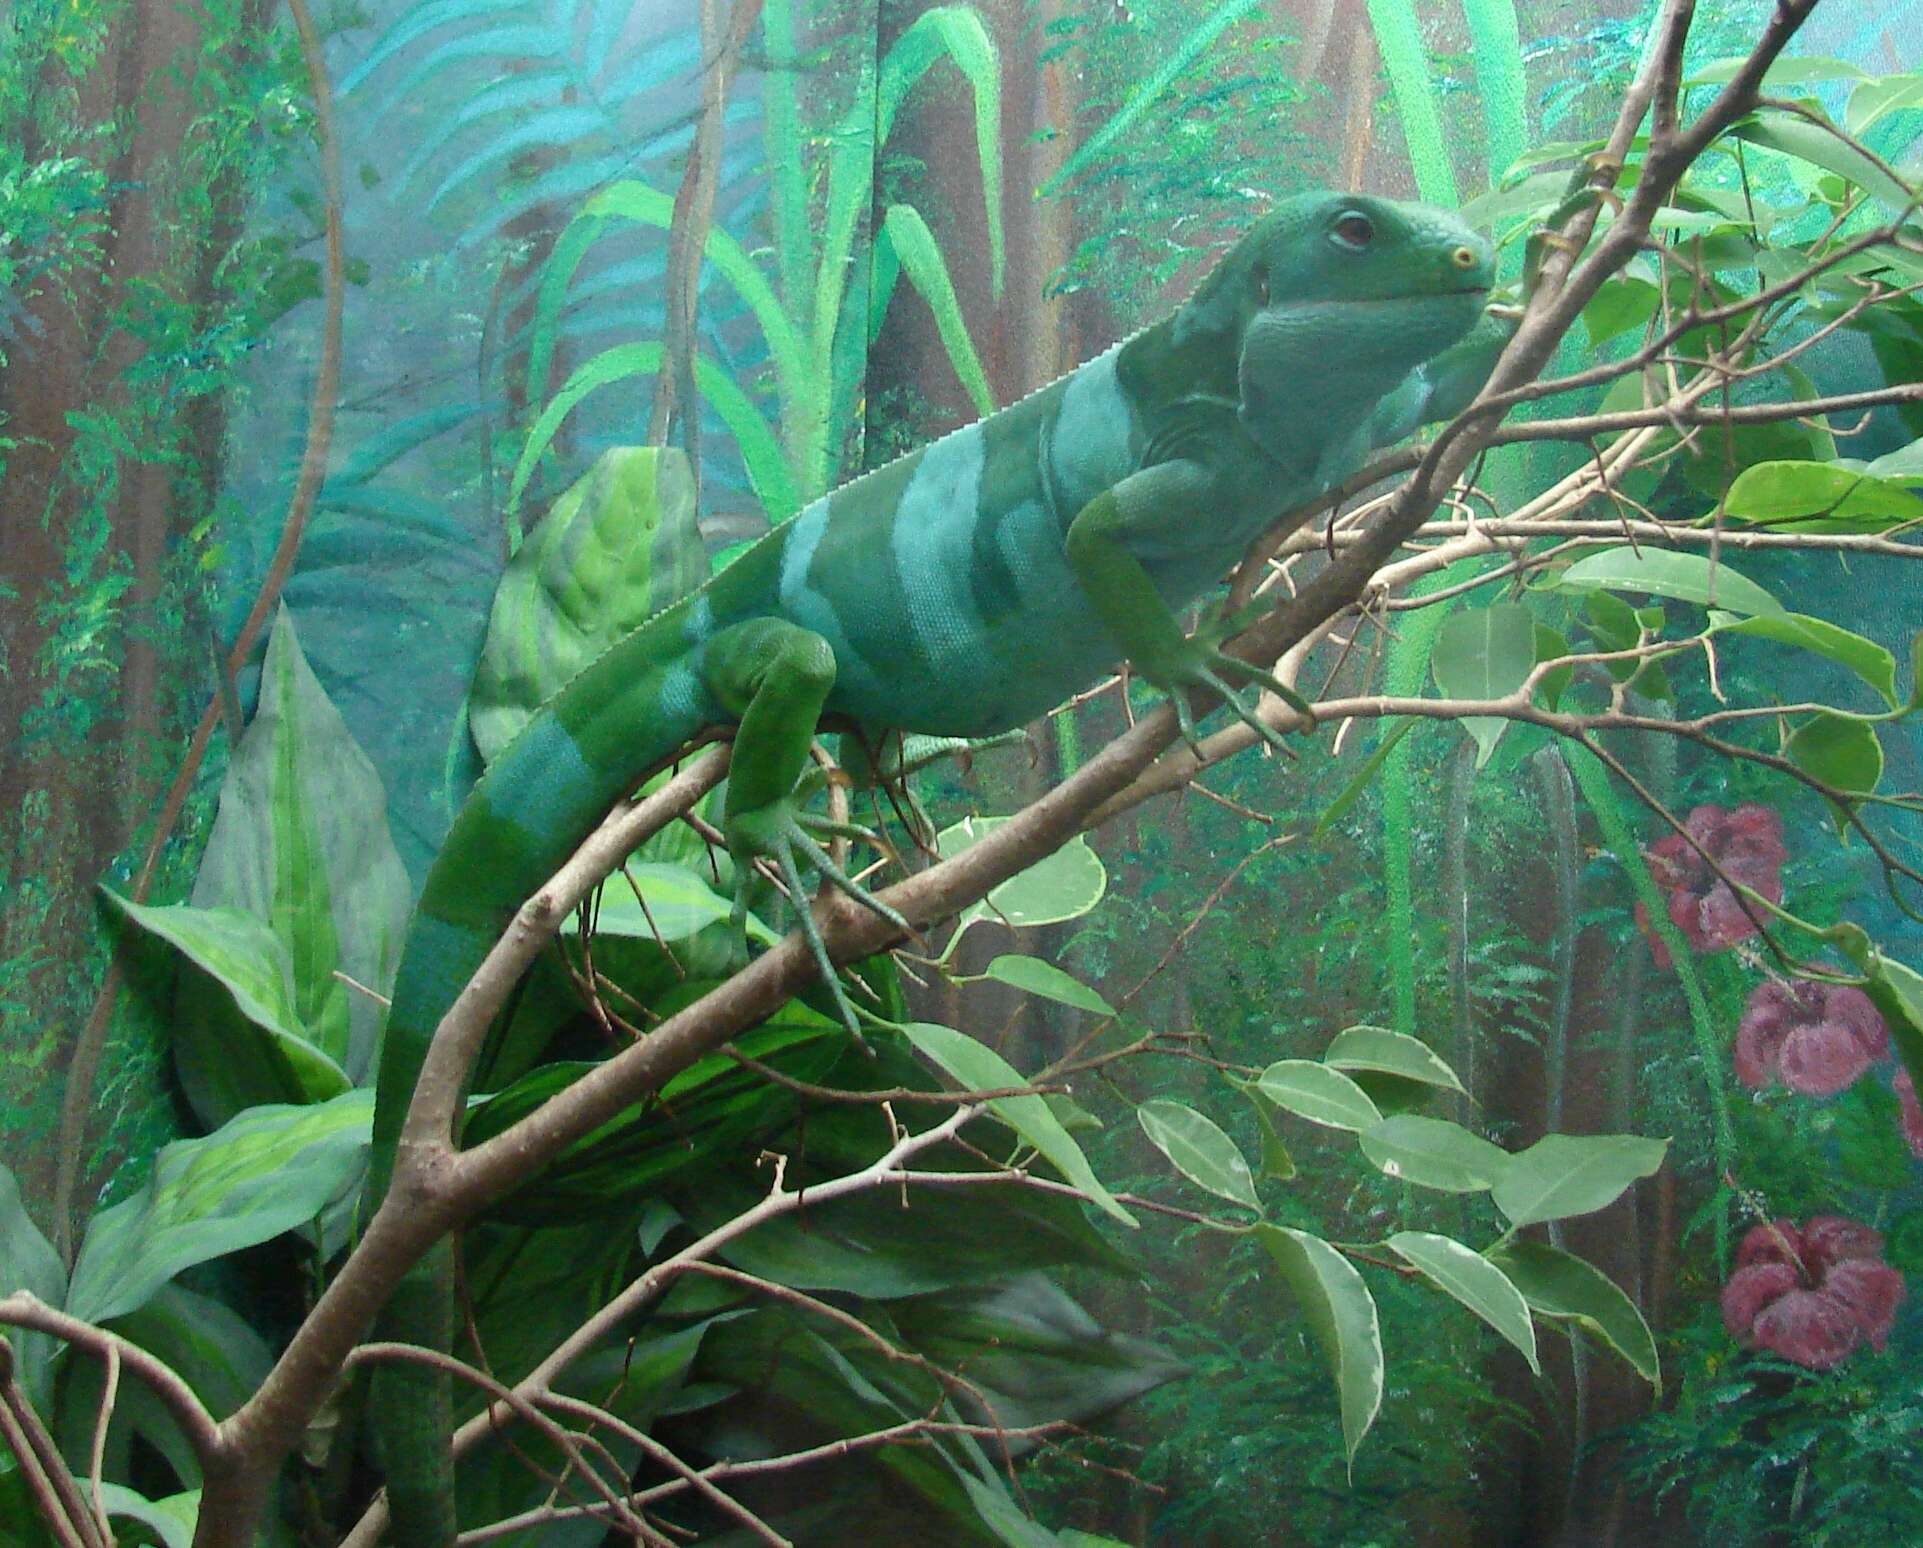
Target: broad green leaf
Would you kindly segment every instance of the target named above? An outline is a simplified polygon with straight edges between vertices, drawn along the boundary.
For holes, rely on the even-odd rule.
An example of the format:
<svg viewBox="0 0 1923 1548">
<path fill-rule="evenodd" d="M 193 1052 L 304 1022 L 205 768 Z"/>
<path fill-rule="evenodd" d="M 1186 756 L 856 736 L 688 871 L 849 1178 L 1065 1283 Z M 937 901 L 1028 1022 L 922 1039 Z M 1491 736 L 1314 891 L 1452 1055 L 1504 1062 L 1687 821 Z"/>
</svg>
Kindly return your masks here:
<svg viewBox="0 0 1923 1548">
<path fill-rule="evenodd" d="M 911 206 L 896 203 L 888 208 L 883 223 L 901 272 L 929 307 L 952 367 L 978 412 L 985 417 L 995 411 L 994 398 L 972 340 L 941 249 L 921 214 Z"/>
<path fill-rule="evenodd" d="M 1764 74 L 1763 83 L 1767 88 L 1839 80 L 1867 81 L 1872 77 L 1860 67 L 1839 59 L 1815 56 L 1780 57 Z M 1695 70 L 1683 84 L 1689 86 L 1726 84 L 1738 74 L 1748 62 L 1747 55 L 1733 55 L 1710 62 Z"/>
<path fill-rule="evenodd" d="M 1457 1194 L 1492 1189 L 1504 1175 L 1510 1156 L 1498 1146 L 1451 1121 L 1415 1114 L 1397 1114 L 1360 1133 L 1358 1145 L 1367 1159 L 1387 1175 L 1425 1187 Z"/>
<path fill-rule="evenodd" d="M 1057 1533 L 1063 1548 L 1129 1548 L 1118 1539 L 1070 1528 Z"/>
<path fill-rule="evenodd" d="M 995 958 L 984 971 L 984 976 L 1057 1002 L 1098 1015 L 1111 1016 L 1116 1013 L 1100 995 L 1060 969 L 1032 956 L 1005 954 Z"/>
<path fill-rule="evenodd" d="M 1790 156 L 1830 172 L 1857 186 L 1893 210 L 1904 211 L 1913 203 L 1911 192 L 1882 169 L 1876 161 L 1840 136 L 1802 118 L 1766 107 L 1734 125 L 1730 132 L 1741 139 Z"/>
<path fill-rule="evenodd" d="M 1233 1140 L 1208 1117 L 1181 1103 L 1166 1099 L 1154 1099 L 1138 1105 L 1137 1118 L 1146 1136 L 1186 1178 L 1205 1190 L 1254 1210 L 1261 1207 L 1248 1164 Z"/>
<path fill-rule="evenodd" d="M 1895 681 L 1895 660 L 1891 652 L 1873 641 L 1820 618 L 1799 613 L 1741 618 L 1733 614 L 1711 613 L 1715 632 L 1757 637 L 1807 650 L 1844 666 L 1868 683 L 1892 709 L 1900 704 Z"/>
<path fill-rule="evenodd" d="M 1884 765 L 1883 749 L 1873 726 L 1844 716 L 1824 713 L 1813 716 L 1795 729 L 1785 745 L 1786 757 L 1806 774 L 1848 795 L 1866 795 L 1874 791 L 1880 781 Z"/>
<path fill-rule="evenodd" d="M 1626 274 L 1604 283 L 1583 311 L 1582 316 L 1592 346 L 1598 346 L 1632 329 L 1640 328 L 1654 316 L 1660 303 L 1661 293 L 1659 286 L 1646 278 Z"/>
<path fill-rule="evenodd" d="M 1654 1337 L 1634 1302 L 1603 1273 L 1584 1260 L 1548 1244 L 1517 1238 L 1489 1250 L 1487 1257 L 1506 1274 L 1538 1317 L 1575 1322 L 1610 1346 L 1659 1391 L 1661 1386 L 1659 1359 Z"/>
<path fill-rule="evenodd" d="M 164 1548 L 190 1548 L 198 1520 L 202 1492 L 199 1488 L 152 1500 L 129 1487 L 104 1481 L 100 1485 L 101 1499 L 110 1517 L 136 1521 L 154 1533 Z M 84 1486 L 90 1498 L 92 1484 Z"/>
<path fill-rule="evenodd" d="M 1913 73 L 1863 81 L 1852 91 L 1847 107 L 1845 125 L 1851 135 L 1860 138 L 1871 125 L 1891 113 L 1923 106 L 1923 77 Z"/>
<path fill-rule="evenodd" d="M 230 1108 L 229 1117 L 272 1096 L 292 1103 L 326 1101 L 352 1088 L 346 1072 L 306 1038 L 295 1007 L 292 972 L 283 943 L 263 920 L 239 909 L 136 905 L 103 887 L 103 894 L 133 922 L 174 947 L 217 986 L 232 1014 L 217 1017 L 214 991 L 183 1001 L 184 1012 L 197 1006 L 201 1015 L 183 1014 L 174 1025 L 177 1064 L 188 1098 L 203 1117 L 214 1119 Z"/>
<path fill-rule="evenodd" d="M 594 920 L 595 933 L 674 942 L 684 940 L 710 925 L 728 919 L 732 905 L 713 891 L 702 877 L 682 865 L 634 861 L 607 879 Z M 748 934 L 765 945 L 780 938 L 752 912 L 747 917 Z"/>
<path fill-rule="evenodd" d="M 1896 526 L 1923 520 L 1923 497 L 1894 477 L 1879 476 L 1863 469 L 1807 460 L 1760 461 L 1742 470 L 1730 484 L 1723 509 L 1729 519 L 1785 531 L 1877 533 Z"/>
<path fill-rule="evenodd" d="M 1443 1290 L 1483 1320 L 1521 1353 L 1533 1373 L 1541 1374 L 1534 1329 L 1527 1300 L 1499 1267 L 1456 1240 L 1432 1233 L 1407 1231 L 1391 1236 L 1386 1244 Z"/>
<path fill-rule="evenodd" d="M 994 1099 L 988 1108 L 1044 1157 L 1075 1187 L 1111 1216 L 1132 1227 L 1138 1224 L 1095 1176 L 1079 1146 L 1038 1094 Z M 960 1031 L 930 1023 L 910 1023 L 903 1029 L 917 1048 L 965 1089 L 982 1090 L 1021 1087 L 1028 1082 L 998 1053 Z"/>
<path fill-rule="evenodd" d="M 1520 688 L 1535 664 L 1535 619 L 1529 609 L 1517 603 L 1498 603 L 1487 607 L 1457 609 L 1442 622 L 1431 652 L 1432 671 L 1439 691 L 1448 699 L 1500 699 Z M 1502 717 L 1467 717 L 1461 723 L 1478 747 L 1477 767 L 1484 765 L 1509 723 Z"/>
<path fill-rule="evenodd" d="M 1571 648 L 1568 638 L 1560 632 L 1538 621 L 1535 628 L 1534 647 L 1536 664 L 1560 660 L 1570 654 Z M 1575 676 L 1573 663 L 1554 667 L 1539 679 L 1537 692 L 1543 705 L 1553 711 Z"/>
<path fill-rule="evenodd" d="M 963 1473 L 961 1481 L 982 1522 L 1006 1548 L 1059 1548 L 1060 1540 L 1055 1534 L 1026 1515 L 1008 1494 L 1002 1481 L 996 1477 L 986 1479 Z"/>
<path fill-rule="evenodd" d="M 1264 1095 L 1258 1083 L 1235 1081 L 1235 1085 L 1247 1098 L 1256 1112 L 1261 1136 L 1261 1177 L 1276 1181 L 1289 1181 L 1296 1175 L 1297 1169 L 1292 1157 L 1278 1131 L 1277 1120 L 1280 1109 Z"/>
<path fill-rule="evenodd" d="M 0 1164 L 0 1297 L 24 1290 L 55 1309 L 63 1308 L 67 1298 L 67 1274 L 61 1259 L 27 1212 L 12 1171 Z M 50 1411 L 52 1360 L 58 1346 L 52 1335 L 11 1327 L 4 1330 L 14 1349 L 17 1373 L 31 1400 L 42 1412 Z"/>
<path fill-rule="evenodd" d="M 1312 1122 L 1325 1126 L 1358 1132 L 1376 1127 L 1384 1120 L 1374 1102 L 1350 1076 L 1316 1061 L 1292 1059 L 1274 1062 L 1259 1076 L 1258 1085 L 1263 1095 L 1273 1103 Z"/>
<path fill-rule="evenodd" d="M 1106 868 L 1080 835 L 1047 857 L 993 889 L 986 898 L 964 910 L 955 935 L 981 920 L 1003 921 L 1017 928 L 1059 923 L 1085 915 L 1095 907 L 1106 891 Z M 944 858 L 953 858 L 1011 818 L 970 816 L 942 831 L 936 839 L 937 852 Z"/>
<path fill-rule="evenodd" d="M 1342 819 L 1379 774 L 1382 767 L 1399 742 L 1420 724 L 1416 718 L 1403 718 L 1379 737 L 1373 750 L 1318 819 L 1310 837 L 1317 839 L 1325 836 L 1336 823 Z"/>
<path fill-rule="evenodd" d="M 1308 1233 L 1261 1223 L 1255 1227 L 1256 1235 L 1277 1265 L 1316 1336 L 1337 1382 L 1346 1453 L 1351 1463 L 1380 1408 L 1384 1384 L 1384 1361 L 1375 1303 L 1357 1270 L 1325 1241 Z"/>
<path fill-rule="evenodd" d="M 1563 589 L 1599 588 L 1611 591 L 1654 594 L 1745 614 L 1783 614 L 1786 610 L 1760 586 L 1730 569 L 1726 562 L 1714 562 L 1704 555 L 1644 547 L 1640 549 L 1620 547 L 1588 555 L 1565 570 L 1557 583 Z"/>
<path fill-rule="evenodd" d="M 393 983 L 413 893 L 390 833 L 381 778 L 346 726 L 301 651 L 291 616 L 284 607 L 277 616 L 263 663 L 259 704 L 232 757 L 190 901 L 195 907 L 239 909 L 267 922 L 286 950 L 299 1032 L 356 1083 L 368 1078 L 373 1066 L 384 1010 L 369 994 L 351 989 L 339 974 L 384 995 Z M 226 1048 L 191 1025 L 203 998 L 182 1002 L 188 1038 L 176 1041 L 176 1060 L 191 1088 L 217 1085 Z M 211 1126 L 225 1121 L 233 1112 L 219 1105 L 200 1114 Z M 235 1092 L 250 1104 L 283 1096 L 272 1088 L 256 1093 Z"/>
<path fill-rule="evenodd" d="M 1322 1059 L 1330 1067 L 1353 1073 L 1363 1071 L 1391 1075 L 1459 1093 L 1465 1091 L 1454 1071 L 1424 1041 L 1389 1029 L 1359 1024 L 1336 1034 Z"/>
<path fill-rule="evenodd" d="M 1655 1174 L 1662 1164 L 1669 1141 L 1626 1135 L 1584 1135 L 1549 1134 L 1524 1151 L 1510 1156 L 1503 1176 L 1492 1191 L 1495 1202 L 1515 1227 L 1587 1214 L 1609 1206 L 1635 1180 Z"/>
<path fill-rule="evenodd" d="M 134 1310 L 183 1269 L 268 1240 L 311 1220 L 358 1181 L 368 1153 L 374 1093 L 362 1088 L 313 1106 L 264 1106 L 248 1110 L 205 1138 L 172 1142 L 157 1154 L 150 1180 L 137 1194 L 93 1216 L 80 1251 L 67 1298 L 70 1313 L 96 1323 Z"/>
<path fill-rule="evenodd" d="M 273 1352 L 257 1332 L 235 1311 L 211 1298 L 174 1283 L 163 1285 L 141 1308 L 111 1321 L 110 1328 L 160 1359 L 187 1382 L 217 1421 L 231 1415 L 256 1391 L 273 1364 Z M 201 1481 L 200 1463 L 171 1415 L 144 1388 L 122 1389 L 123 1414 L 135 1433 L 164 1457 L 182 1483 L 195 1484 Z"/>
<path fill-rule="evenodd" d="M 495 590 L 489 622 L 469 701 L 470 730 L 485 760 L 493 762 L 543 702 L 604 650 L 698 586 L 707 577 L 707 557 L 696 523 L 693 477 L 686 456 L 677 448 L 617 447 L 608 450 L 560 496 L 511 559 Z"/>
</svg>

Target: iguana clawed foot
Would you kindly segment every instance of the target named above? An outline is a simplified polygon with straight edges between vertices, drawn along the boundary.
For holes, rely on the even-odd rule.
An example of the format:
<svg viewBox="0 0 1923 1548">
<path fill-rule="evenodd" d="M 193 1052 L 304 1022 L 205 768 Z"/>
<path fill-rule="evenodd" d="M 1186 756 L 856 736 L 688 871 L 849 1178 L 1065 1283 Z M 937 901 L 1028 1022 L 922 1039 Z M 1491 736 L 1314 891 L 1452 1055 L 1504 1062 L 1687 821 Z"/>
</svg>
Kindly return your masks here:
<svg viewBox="0 0 1923 1548">
<path fill-rule="evenodd" d="M 842 1019 L 859 1046 L 866 1050 L 856 1010 L 847 996 L 810 908 L 811 892 L 803 883 L 804 867 L 893 926 L 914 933 L 906 918 L 883 902 L 840 867 L 816 836 L 848 838 L 886 848 L 880 836 L 858 826 L 835 821 L 804 809 L 807 781 L 802 791 L 764 806 L 731 814 L 724 824 L 724 836 L 737 868 L 731 921 L 745 943 L 745 925 L 754 859 L 771 860 L 783 880 L 800 929 Z"/>
<path fill-rule="evenodd" d="M 1234 611 L 1214 610 L 1168 659 L 1152 663 L 1136 663 L 1146 678 L 1170 695 L 1185 742 L 1201 757 L 1200 742 L 1186 690 L 1203 687 L 1217 694 L 1232 714 L 1278 751 L 1289 751 L 1281 733 L 1262 719 L 1254 706 L 1245 702 L 1237 686 L 1252 683 L 1270 692 L 1313 723 L 1313 708 L 1298 692 L 1268 672 L 1221 649 L 1223 643 L 1266 611 L 1267 603 L 1256 602 Z"/>
</svg>

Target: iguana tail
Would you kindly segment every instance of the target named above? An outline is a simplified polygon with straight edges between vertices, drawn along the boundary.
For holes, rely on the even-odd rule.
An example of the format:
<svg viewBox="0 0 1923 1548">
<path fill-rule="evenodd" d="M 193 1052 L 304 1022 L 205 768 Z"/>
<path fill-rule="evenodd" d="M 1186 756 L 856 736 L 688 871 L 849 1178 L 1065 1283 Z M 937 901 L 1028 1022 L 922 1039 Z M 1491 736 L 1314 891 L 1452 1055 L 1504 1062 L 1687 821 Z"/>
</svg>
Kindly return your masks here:
<svg viewBox="0 0 1923 1548">
<path fill-rule="evenodd" d="M 646 770 L 668 757 L 702 727 L 724 718 L 698 674 L 698 641 L 689 640 L 690 605 L 684 602 L 657 616 L 603 653 L 545 704 L 497 758 L 463 805 L 429 874 L 407 933 L 381 1052 L 368 1199 L 378 1204 L 392 1178 L 399 1132 L 427 1051 L 438 1025 L 525 900 L 537 890 Z M 447 1548 L 456 1535 L 449 1378 L 423 1367 L 389 1363 L 374 1378 L 371 1407 L 387 1488 L 395 1548 Z M 453 1257 L 445 1240 L 409 1272 L 379 1318 L 377 1337 L 449 1351 L 453 1327 Z"/>
</svg>

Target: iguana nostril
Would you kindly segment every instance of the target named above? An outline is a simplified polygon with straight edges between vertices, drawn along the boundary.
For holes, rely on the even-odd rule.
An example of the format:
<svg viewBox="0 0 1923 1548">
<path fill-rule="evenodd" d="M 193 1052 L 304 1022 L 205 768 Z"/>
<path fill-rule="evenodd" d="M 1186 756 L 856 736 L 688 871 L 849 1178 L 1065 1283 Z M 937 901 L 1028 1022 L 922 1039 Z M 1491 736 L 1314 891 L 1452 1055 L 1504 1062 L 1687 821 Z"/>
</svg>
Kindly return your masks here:
<svg viewBox="0 0 1923 1548">
<path fill-rule="evenodd" d="M 1478 255 L 1473 248 L 1465 244 L 1457 247 L 1452 251 L 1451 258 L 1457 267 L 1465 270 L 1475 267 L 1478 261 Z"/>
</svg>

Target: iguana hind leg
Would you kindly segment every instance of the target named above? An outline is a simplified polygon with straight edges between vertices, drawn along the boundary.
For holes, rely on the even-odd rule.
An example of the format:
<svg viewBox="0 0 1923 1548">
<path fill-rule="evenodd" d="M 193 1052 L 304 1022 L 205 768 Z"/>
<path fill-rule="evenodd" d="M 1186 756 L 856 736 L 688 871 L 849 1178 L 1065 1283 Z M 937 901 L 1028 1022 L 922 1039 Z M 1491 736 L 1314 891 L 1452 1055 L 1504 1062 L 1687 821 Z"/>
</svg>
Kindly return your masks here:
<svg viewBox="0 0 1923 1548">
<path fill-rule="evenodd" d="M 702 669 L 710 690 L 740 723 L 732 755 L 722 829 L 737 866 L 735 917 L 743 921 L 753 860 L 773 861 L 790 892 L 800 928 L 848 1029 L 859 1038 L 859 1024 L 813 918 L 801 874 L 809 870 L 895 926 L 908 931 L 909 923 L 840 868 L 814 835 L 873 837 L 810 812 L 803 806 L 815 782 L 803 779 L 818 721 L 837 674 L 832 647 L 823 637 L 780 618 L 759 618 L 727 628 L 707 644 Z"/>
</svg>

